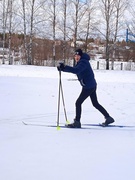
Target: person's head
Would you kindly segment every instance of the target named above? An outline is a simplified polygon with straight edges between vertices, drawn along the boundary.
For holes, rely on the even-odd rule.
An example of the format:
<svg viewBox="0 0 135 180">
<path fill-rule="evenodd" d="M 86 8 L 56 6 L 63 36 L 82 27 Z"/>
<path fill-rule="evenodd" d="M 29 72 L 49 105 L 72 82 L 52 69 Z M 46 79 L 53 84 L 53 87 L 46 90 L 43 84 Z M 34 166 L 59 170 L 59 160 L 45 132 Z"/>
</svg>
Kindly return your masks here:
<svg viewBox="0 0 135 180">
<path fill-rule="evenodd" d="M 80 59 L 83 53 L 81 49 L 77 49 L 75 52 L 74 58 L 77 63 Z"/>
</svg>

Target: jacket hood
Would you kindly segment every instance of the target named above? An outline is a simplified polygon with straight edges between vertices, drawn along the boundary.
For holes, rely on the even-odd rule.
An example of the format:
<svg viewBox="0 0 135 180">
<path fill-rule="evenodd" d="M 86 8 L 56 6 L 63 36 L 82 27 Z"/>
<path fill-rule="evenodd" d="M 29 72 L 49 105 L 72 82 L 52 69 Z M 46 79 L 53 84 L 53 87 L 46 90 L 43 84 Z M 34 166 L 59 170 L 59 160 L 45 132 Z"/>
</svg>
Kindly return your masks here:
<svg viewBox="0 0 135 180">
<path fill-rule="evenodd" d="M 90 57 L 87 53 L 83 53 L 81 57 L 81 59 L 85 59 L 89 61 L 90 59 Z"/>
</svg>

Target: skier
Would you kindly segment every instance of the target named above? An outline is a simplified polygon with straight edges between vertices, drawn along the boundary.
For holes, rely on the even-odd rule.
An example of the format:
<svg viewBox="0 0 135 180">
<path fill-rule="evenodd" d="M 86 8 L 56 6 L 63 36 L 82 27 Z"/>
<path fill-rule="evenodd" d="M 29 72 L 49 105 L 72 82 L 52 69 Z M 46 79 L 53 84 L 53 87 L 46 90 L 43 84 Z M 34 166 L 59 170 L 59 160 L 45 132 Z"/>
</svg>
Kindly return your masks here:
<svg viewBox="0 0 135 180">
<path fill-rule="evenodd" d="M 80 119 L 81 119 L 81 115 L 82 107 L 81 109 L 82 104 L 86 98 L 90 97 L 92 103 L 94 107 L 100 111 L 104 116 L 105 118 L 105 122 L 101 124 L 103 125 L 101 126 L 108 126 L 108 124 L 110 124 L 114 122 L 114 120 L 104 108 L 104 107 L 100 105 L 97 99 L 96 89 L 97 85 L 94 75 L 93 71 L 89 62 L 90 58 L 90 57 L 87 53 L 83 53 L 81 49 L 77 49 L 75 52 L 74 58 L 76 62 L 76 64 L 74 67 L 68 66 L 61 62 L 57 68 L 59 72 L 60 71 L 72 73 L 77 75 L 78 79 L 79 80 L 82 87 L 82 90 L 75 104 L 76 110 L 76 115 L 73 123 L 67 125 L 67 127 L 74 128 L 81 128 L 81 124 Z"/>
</svg>

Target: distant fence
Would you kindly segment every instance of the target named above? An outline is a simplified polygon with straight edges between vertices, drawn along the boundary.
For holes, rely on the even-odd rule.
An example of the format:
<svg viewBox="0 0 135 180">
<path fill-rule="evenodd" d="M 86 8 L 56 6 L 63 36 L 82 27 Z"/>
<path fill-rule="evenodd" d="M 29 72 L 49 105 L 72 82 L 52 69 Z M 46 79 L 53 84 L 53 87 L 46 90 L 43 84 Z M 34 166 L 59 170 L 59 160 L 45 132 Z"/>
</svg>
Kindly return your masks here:
<svg viewBox="0 0 135 180">
<path fill-rule="evenodd" d="M 119 62 L 115 61 L 113 62 L 109 62 L 109 69 L 116 70 L 130 70 L 135 71 L 135 62 Z M 98 69 L 105 70 L 106 68 L 106 62 L 105 61 L 103 62 L 91 60 L 90 63 L 93 69 Z"/>
<path fill-rule="evenodd" d="M 110 60 L 109 65 L 109 69 L 112 70 L 130 70 L 135 71 L 135 62 L 121 62 L 117 61 L 111 62 Z M 90 63 L 93 69 L 105 70 L 106 68 L 106 61 L 102 61 L 90 60 Z M 69 60 L 71 61 L 67 61 L 66 65 L 67 64 L 72 66 L 73 64 L 73 60 Z M 60 62 L 62 61 L 57 61 L 55 65 L 57 66 L 59 62 Z"/>
<path fill-rule="evenodd" d="M 135 62 L 121 62 L 117 61 L 111 62 L 110 60 L 109 65 L 109 69 L 112 70 L 130 70 L 135 71 Z M 104 60 L 97 61 L 95 60 L 90 60 L 90 63 L 93 69 L 105 70 L 106 68 L 106 61 Z M 42 61 L 42 66 L 56 67 L 60 62 L 64 62 L 62 60 L 58 60 L 54 62 L 54 60 L 46 60 Z M 69 60 L 65 60 L 65 63 L 68 65 L 73 66 L 73 59 Z M 19 65 L 23 64 L 22 61 L 18 61 L 13 63 L 15 65 Z M 9 62 L 7 61 L 5 61 L 5 64 L 9 64 Z M 2 64 L 2 62 L 0 59 L 0 64 Z"/>
<path fill-rule="evenodd" d="M 109 65 L 109 69 L 112 70 L 130 70 L 135 71 L 135 62 L 121 62 L 117 61 L 111 62 L 110 60 Z M 97 69 L 104 70 L 106 69 L 106 63 L 107 62 L 103 61 L 90 60 L 90 63 L 93 69 Z M 47 66 L 54 66 L 53 63 L 54 65 L 54 61 L 52 64 L 52 61 L 46 61 L 44 65 Z M 67 60 L 65 63 L 68 65 L 73 66 L 73 60 Z M 63 61 L 56 61 L 55 63 L 55 67 L 56 66 L 61 62 Z"/>
</svg>

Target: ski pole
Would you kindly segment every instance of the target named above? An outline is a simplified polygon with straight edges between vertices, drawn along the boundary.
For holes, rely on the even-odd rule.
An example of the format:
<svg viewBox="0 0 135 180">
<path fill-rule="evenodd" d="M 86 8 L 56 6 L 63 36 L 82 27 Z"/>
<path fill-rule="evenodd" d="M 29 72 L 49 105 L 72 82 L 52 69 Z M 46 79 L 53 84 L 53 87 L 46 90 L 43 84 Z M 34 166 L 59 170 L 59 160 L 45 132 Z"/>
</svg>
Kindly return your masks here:
<svg viewBox="0 0 135 180">
<path fill-rule="evenodd" d="M 57 129 L 59 129 L 59 120 L 60 106 L 60 96 L 61 82 L 61 71 L 59 71 L 59 85 L 58 98 L 58 108 L 57 121 Z"/>
<path fill-rule="evenodd" d="M 68 123 L 66 110 L 64 98 L 64 95 L 62 85 L 62 80 L 60 83 L 61 92 L 63 105 L 65 117 L 67 123 Z"/>
</svg>

